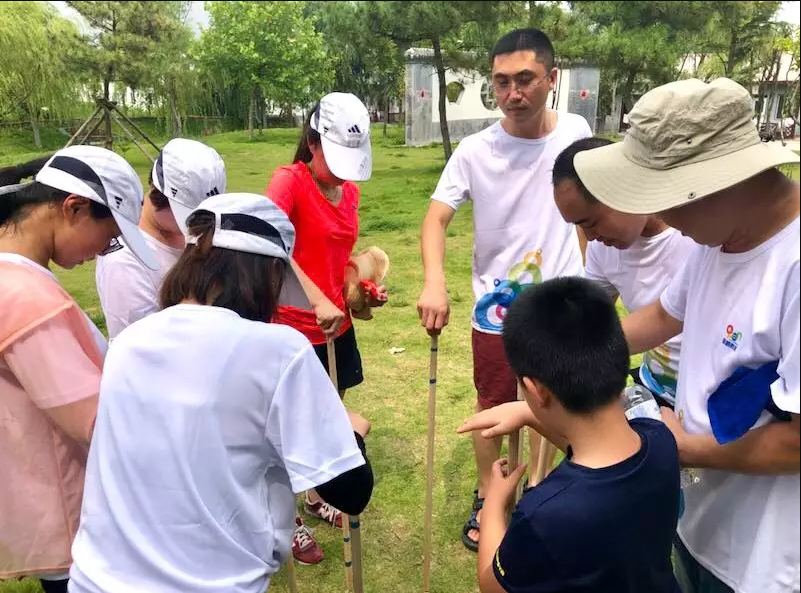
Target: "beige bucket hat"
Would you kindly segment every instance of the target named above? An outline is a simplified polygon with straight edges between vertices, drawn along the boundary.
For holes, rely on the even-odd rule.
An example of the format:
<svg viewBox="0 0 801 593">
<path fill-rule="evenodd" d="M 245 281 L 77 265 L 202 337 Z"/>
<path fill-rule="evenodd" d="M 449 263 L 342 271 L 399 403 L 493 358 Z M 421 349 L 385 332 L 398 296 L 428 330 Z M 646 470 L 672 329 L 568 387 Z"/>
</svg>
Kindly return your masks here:
<svg viewBox="0 0 801 593">
<path fill-rule="evenodd" d="M 777 143 L 763 143 L 753 122 L 754 106 L 750 93 L 743 87 L 730 79 L 720 78 L 708 83 L 695 79 L 673 82 L 649 91 L 635 105 L 629 115 L 630 129 L 622 142 L 576 154 L 574 165 L 579 177 L 590 193 L 604 204 L 620 212 L 636 214 L 653 214 L 687 204 L 740 183 L 766 170 L 780 165 L 799 162 L 799 156 Z"/>
</svg>

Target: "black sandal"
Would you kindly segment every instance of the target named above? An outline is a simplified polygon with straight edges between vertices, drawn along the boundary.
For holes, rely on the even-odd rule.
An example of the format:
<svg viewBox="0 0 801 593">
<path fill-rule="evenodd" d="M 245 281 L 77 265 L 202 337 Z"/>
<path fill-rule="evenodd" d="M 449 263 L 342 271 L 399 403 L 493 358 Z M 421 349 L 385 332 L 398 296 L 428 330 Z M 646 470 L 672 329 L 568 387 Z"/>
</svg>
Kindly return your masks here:
<svg viewBox="0 0 801 593">
<path fill-rule="evenodd" d="M 474 495 L 472 508 L 470 517 L 463 527 L 462 536 L 462 542 L 467 549 L 474 552 L 478 551 L 479 542 L 474 540 L 469 537 L 469 533 L 472 529 L 480 532 L 480 525 L 477 519 L 478 512 L 483 508 L 484 498 L 479 498 L 478 494 L 478 490 L 474 490 Z"/>
</svg>

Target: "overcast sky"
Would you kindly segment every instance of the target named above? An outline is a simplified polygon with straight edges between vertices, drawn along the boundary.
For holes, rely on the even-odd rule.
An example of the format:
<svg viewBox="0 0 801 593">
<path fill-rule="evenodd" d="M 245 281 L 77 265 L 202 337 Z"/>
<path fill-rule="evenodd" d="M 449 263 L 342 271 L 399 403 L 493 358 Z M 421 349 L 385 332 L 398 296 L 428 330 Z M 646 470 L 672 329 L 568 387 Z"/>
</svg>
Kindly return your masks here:
<svg viewBox="0 0 801 593">
<path fill-rule="evenodd" d="M 786 21 L 798 25 L 801 20 L 801 0 L 784 1 L 779 13 L 779 20 Z M 189 17 L 190 22 L 196 32 L 208 25 L 208 15 L 204 7 L 204 2 L 200 1 L 192 1 Z M 82 29 L 85 29 L 85 25 L 75 11 L 68 7 L 64 1 L 53 1 L 52 4 L 56 6 L 59 11 L 79 23 Z"/>
</svg>

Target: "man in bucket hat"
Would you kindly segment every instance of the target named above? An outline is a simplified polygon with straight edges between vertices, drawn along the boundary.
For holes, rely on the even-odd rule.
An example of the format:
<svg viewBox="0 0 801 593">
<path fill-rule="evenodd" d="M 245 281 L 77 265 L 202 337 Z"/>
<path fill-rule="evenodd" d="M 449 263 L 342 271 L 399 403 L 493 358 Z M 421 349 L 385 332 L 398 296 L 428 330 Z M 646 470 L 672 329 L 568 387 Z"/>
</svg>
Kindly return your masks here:
<svg viewBox="0 0 801 593">
<path fill-rule="evenodd" d="M 623 142 L 577 154 L 574 165 L 582 182 L 596 199 L 620 212 L 656 215 L 700 244 L 658 301 L 627 317 L 624 326 L 632 353 L 643 352 L 684 331 L 675 414 L 663 408 L 663 418 L 676 438 L 683 466 L 699 468 L 700 482 L 684 489 L 686 509 L 679 525 L 677 574 L 685 592 L 790 593 L 799 590 L 799 516 L 801 431 L 799 423 L 799 186 L 777 170 L 782 165 L 798 161 L 798 156 L 779 145 L 762 143 L 752 122 L 753 102 L 748 91 L 728 78 L 707 82 L 687 80 L 664 85 L 645 94 L 630 113 L 631 128 Z M 733 409 L 741 425 L 745 411 L 759 405 L 739 436 L 724 435 L 718 429 Z M 776 371 L 767 380 L 761 370 L 772 363 Z M 731 376 L 744 378 L 732 386 Z"/>
</svg>

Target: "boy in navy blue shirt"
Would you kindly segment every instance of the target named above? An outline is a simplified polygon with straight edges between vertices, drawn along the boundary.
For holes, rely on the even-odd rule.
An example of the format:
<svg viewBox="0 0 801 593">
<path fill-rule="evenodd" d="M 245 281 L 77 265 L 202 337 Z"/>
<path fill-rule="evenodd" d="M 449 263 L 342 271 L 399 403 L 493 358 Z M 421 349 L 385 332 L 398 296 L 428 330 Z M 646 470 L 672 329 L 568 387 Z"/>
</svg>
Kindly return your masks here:
<svg viewBox="0 0 801 593">
<path fill-rule="evenodd" d="M 485 439 L 508 433 L 529 425 L 566 452 L 566 458 L 546 479 L 523 495 L 507 528 L 505 511 L 525 470 L 523 465 L 507 476 L 505 459 L 496 463 L 484 503 L 478 562 L 479 585 L 482 593 L 677 593 L 679 589 L 672 572 L 671 547 L 678 518 L 679 488 L 679 461 L 676 441 L 662 422 L 643 419 L 628 422 L 618 399 L 626 384 L 630 353 L 613 303 L 601 288 L 582 278 L 561 278 L 542 283 L 524 291 L 512 305 L 504 322 L 504 346 L 509 362 L 522 383 L 525 401 L 510 403 L 481 412 L 465 422 L 458 432 L 481 430 Z"/>
</svg>

